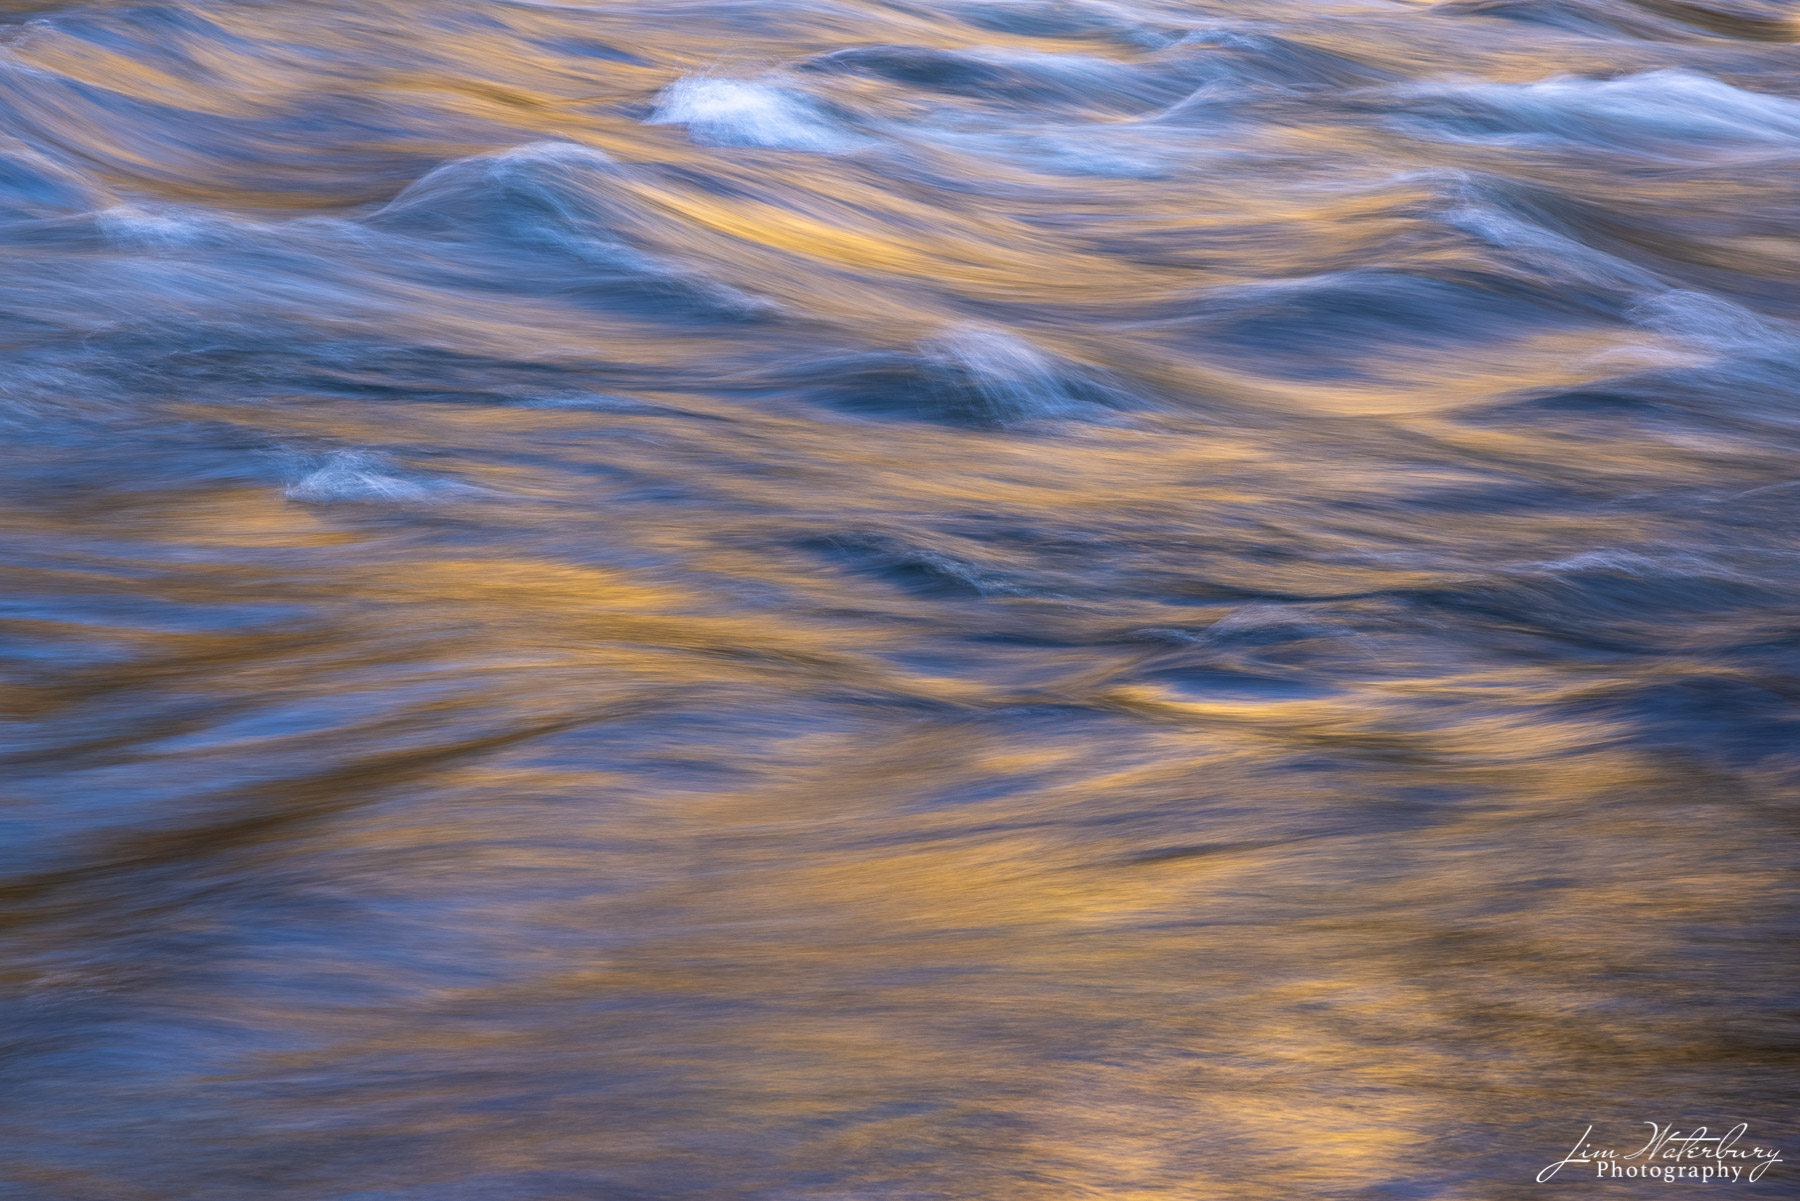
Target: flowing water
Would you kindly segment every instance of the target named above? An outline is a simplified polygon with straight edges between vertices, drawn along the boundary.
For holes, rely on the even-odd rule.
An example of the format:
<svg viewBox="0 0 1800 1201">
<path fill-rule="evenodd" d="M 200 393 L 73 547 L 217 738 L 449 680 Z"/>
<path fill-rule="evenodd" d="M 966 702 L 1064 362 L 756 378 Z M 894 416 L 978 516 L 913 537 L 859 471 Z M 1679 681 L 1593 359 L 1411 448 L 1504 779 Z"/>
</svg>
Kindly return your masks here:
<svg viewBox="0 0 1800 1201">
<path fill-rule="evenodd" d="M 1673 1196 L 1664 1181 L 1532 1177 L 1580 1138 L 1631 1149 L 1651 1121 L 1794 1144 L 1793 807 L 1800 767 L 1800 12 L 1768 0 L 196 0 L 189 3 L 6 3 L 0 31 L 0 530 L 6 657 L 0 892 L 7 1201 L 1012 1201 Z"/>
</svg>

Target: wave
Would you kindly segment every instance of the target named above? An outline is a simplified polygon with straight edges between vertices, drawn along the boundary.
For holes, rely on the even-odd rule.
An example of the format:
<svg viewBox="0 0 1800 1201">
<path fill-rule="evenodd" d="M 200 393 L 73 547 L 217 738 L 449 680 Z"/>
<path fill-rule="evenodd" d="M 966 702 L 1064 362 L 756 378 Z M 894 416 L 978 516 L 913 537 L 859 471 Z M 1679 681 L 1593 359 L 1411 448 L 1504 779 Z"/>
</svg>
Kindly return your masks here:
<svg viewBox="0 0 1800 1201">
<path fill-rule="evenodd" d="M 1789 153 L 1800 144 L 1800 102 L 1741 89 L 1706 75 L 1677 68 L 1601 80 L 1562 77 L 1529 84 L 1415 84 L 1404 93 L 1413 102 L 1410 111 L 1433 122 L 1445 135 L 1480 140 L 1532 139 L 1549 143 L 1572 143 L 1627 154 L 1703 160 L 1720 154 Z"/>
</svg>

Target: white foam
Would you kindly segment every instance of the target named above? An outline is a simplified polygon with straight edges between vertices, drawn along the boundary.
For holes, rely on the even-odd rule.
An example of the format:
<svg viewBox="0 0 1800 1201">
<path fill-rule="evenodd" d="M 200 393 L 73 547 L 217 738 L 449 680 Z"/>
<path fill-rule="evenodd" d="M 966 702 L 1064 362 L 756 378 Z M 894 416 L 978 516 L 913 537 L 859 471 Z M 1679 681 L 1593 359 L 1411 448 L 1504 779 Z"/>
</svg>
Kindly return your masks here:
<svg viewBox="0 0 1800 1201">
<path fill-rule="evenodd" d="M 1515 127 L 1507 133 L 1458 135 L 1473 141 L 1506 141 L 1524 137 L 1600 142 L 1624 151 L 1668 155 L 1674 150 L 1692 156 L 1712 157 L 1720 150 L 1800 144 L 1800 102 L 1744 90 L 1703 74 L 1670 68 L 1608 80 L 1556 77 L 1529 84 L 1480 83 L 1419 85 L 1405 90 L 1407 94 L 1483 111 Z"/>
<path fill-rule="evenodd" d="M 1444 224 L 1503 254 L 1517 266 L 1548 280 L 1578 282 L 1603 288 L 1629 291 L 1658 289 L 1661 285 L 1654 275 L 1626 261 L 1476 199 L 1471 191 L 1462 202 L 1441 215 Z"/>
<path fill-rule="evenodd" d="M 676 82 L 661 93 L 648 124 L 685 124 L 691 140 L 700 145 L 789 149 L 822 153 L 842 153 L 867 143 L 832 123 L 807 96 L 792 89 L 760 82 L 693 75 Z"/>
<path fill-rule="evenodd" d="M 1001 162 L 1022 171 L 1048 176 L 1141 179 L 1165 179 L 1179 166 L 1191 166 L 1199 157 L 1192 145 L 1174 145 L 1137 126 L 1121 124 L 1075 129 L 1065 126 L 1029 126 L 982 121 L 951 125 L 921 126 L 909 131 L 920 139 L 961 154 L 977 157 L 985 163 Z"/>
<path fill-rule="evenodd" d="M 926 348 L 933 357 L 961 371 L 987 411 L 980 416 L 1000 424 L 1065 416 L 1090 408 L 1071 394 L 1053 359 L 1025 340 L 1002 330 L 962 327 L 936 340 Z"/>
<path fill-rule="evenodd" d="M 420 481 L 406 478 L 388 471 L 380 458 L 366 451 L 342 450 L 328 453 L 299 479 L 288 487 L 285 494 L 290 499 L 315 503 L 350 501 L 420 502 L 435 499 L 439 493 L 462 490 L 459 486 L 442 481 Z"/>
<path fill-rule="evenodd" d="M 1797 344 L 1793 333 L 1741 306 L 1716 295 L 1688 290 L 1670 290 L 1642 299 L 1628 315 L 1639 324 L 1694 347 L 1734 355 L 1790 357 Z"/>
<path fill-rule="evenodd" d="M 217 247 L 247 240 L 249 228 L 224 217 L 195 210 L 170 206 L 145 207 L 134 205 L 117 205 L 95 213 L 96 226 L 107 242 L 118 248 L 140 250 Z"/>
<path fill-rule="evenodd" d="M 618 161 L 599 149 L 571 141 L 547 139 L 518 145 L 480 157 L 493 164 L 508 164 L 524 162 L 560 163 L 609 169 L 617 169 Z"/>
<path fill-rule="evenodd" d="M 1515 575 L 1560 577 L 1568 574 L 1609 574 L 1647 580 L 1659 580 L 1678 576 L 1701 580 L 1749 582 L 1752 578 L 1703 553 L 1668 544 L 1652 547 L 1654 555 L 1627 548 L 1598 548 L 1553 560 L 1512 564 L 1508 570 Z"/>
</svg>

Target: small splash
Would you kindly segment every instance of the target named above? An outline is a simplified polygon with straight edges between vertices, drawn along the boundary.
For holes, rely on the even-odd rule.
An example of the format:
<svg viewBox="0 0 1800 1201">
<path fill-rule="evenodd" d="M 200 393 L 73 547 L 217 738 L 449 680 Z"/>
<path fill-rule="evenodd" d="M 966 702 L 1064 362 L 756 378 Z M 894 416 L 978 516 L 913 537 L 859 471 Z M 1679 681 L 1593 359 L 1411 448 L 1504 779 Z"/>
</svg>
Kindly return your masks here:
<svg viewBox="0 0 1800 1201">
<path fill-rule="evenodd" d="M 466 486 L 440 480 L 423 480 L 395 472 L 381 456 L 365 450 L 336 450 L 314 461 L 284 492 L 290 500 L 319 504 L 339 502 L 384 502 L 407 503 L 434 502 L 454 493 L 472 491 Z"/>
<path fill-rule="evenodd" d="M 827 154 L 844 153 L 869 143 L 832 122 L 814 101 L 794 89 L 761 82 L 694 75 L 676 82 L 660 94 L 648 125 L 686 125 L 691 141 L 704 146 L 785 149 Z"/>
<path fill-rule="evenodd" d="M 1094 411 L 1093 393 L 1063 365 L 1025 339 L 1001 330 L 965 326 L 924 345 L 930 373 L 967 398 L 969 416 L 981 423 L 1003 426 L 1036 420 L 1064 418 Z"/>
<path fill-rule="evenodd" d="M 821 403 L 853 413 L 988 429 L 1013 427 L 1037 421 L 1072 418 L 1097 419 L 1113 410 L 1137 407 L 1141 402 L 1103 370 L 1053 355 L 1020 336 L 1001 329 L 959 324 L 908 349 L 814 356 L 782 373 L 782 378 Z"/>
</svg>

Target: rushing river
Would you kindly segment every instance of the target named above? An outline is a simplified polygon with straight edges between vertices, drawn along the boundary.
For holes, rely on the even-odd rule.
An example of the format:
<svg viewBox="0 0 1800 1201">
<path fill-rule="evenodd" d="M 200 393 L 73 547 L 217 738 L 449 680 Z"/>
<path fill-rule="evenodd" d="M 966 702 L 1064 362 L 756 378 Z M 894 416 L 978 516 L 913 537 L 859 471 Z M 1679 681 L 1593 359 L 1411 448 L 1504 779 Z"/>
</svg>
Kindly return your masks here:
<svg viewBox="0 0 1800 1201">
<path fill-rule="evenodd" d="M 53 5 L 12 2 L 0 24 L 0 555 L 6 667 L 0 859 L 4 1199 L 16 1201 L 1243 1201 L 1675 1196 L 1661 1180 L 1532 1179 L 1581 1137 L 1632 1149 L 1650 1122 L 1712 1127 L 1795 1152 L 1794 808 L 1800 747 L 1800 12 L 1751 0 L 247 0 Z M 1742 1190 L 1792 1190 L 1789 1164 Z"/>
</svg>

